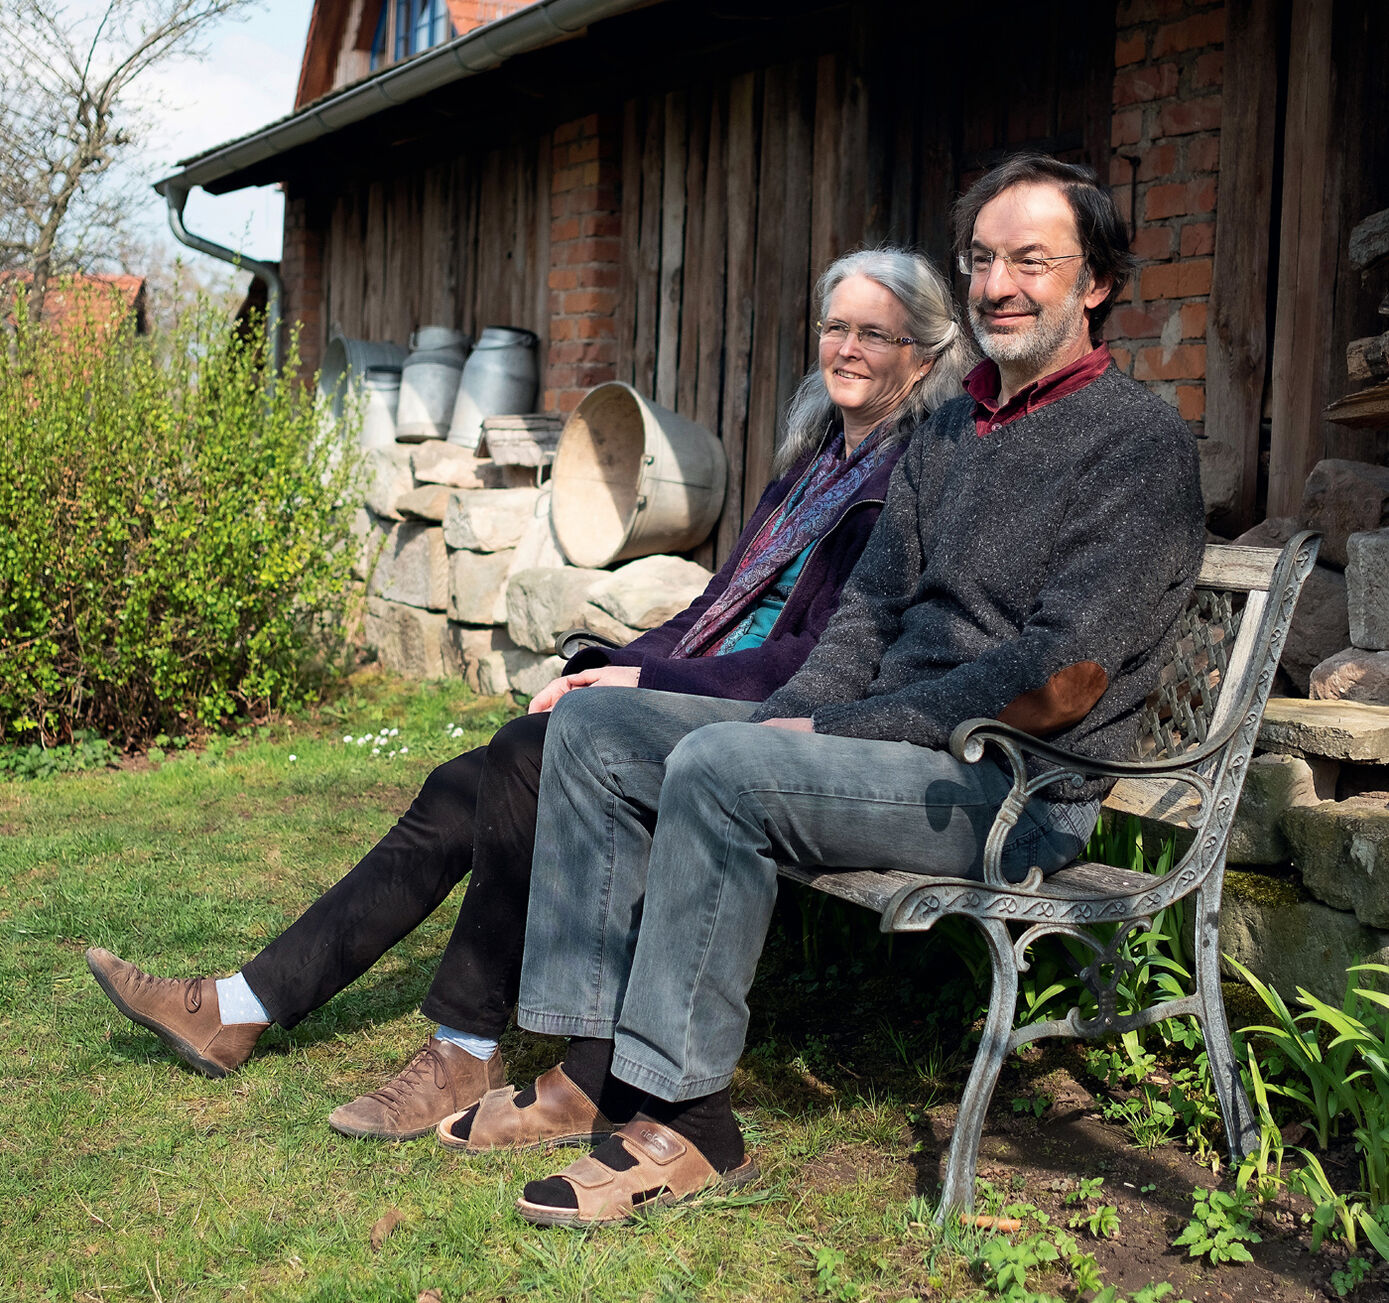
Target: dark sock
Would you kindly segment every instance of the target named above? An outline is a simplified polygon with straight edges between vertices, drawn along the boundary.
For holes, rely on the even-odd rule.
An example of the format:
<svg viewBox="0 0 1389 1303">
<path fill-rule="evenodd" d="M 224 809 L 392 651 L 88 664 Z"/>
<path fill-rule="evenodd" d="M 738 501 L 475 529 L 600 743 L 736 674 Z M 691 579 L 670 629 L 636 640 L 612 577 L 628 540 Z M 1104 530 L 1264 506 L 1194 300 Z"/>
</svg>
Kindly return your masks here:
<svg viewBox="0 0 1389 1303">
<path fill-rule="evenodd" d="M 567 1077 L 591 1100 L 608 1120 L 619 1125 L 631 1120 L 646 1099 L 646 1093 L 613 1077 L 610 1071 L 615 1045 L 611 1039 L 571 1038 L 562 1066 Z M 468 1140 L 476 1111 L 476 1106 L 461 1115 L 450 1127 L 450 1134 L 461 1140 Z M 533 1083 L 518 1094 L 514 1101 L 515 1107 L 523 1109 L 535 1103 L 536 1091 Z"/>
<path fill-rule="evenodd" d="M 695 1146 L 715 1170 L 723 1175 L 743 1163 L 745 1155 L 743 1138 L 732 1110 L 730 1090 L 726 1089 L 696 1099 L 670 1103 L 649 1095 L 641 1107 L 642 1114 L 664 1124 Z M 560 1209 L 578 1209 L 577 1198 L 572 1185 L 561 1177 L 552 1177 L 539 1181 L 527 1182 L 522 1195 L 528 1203 Z M 613 1171 L 625 1171 L 637 1163 L 618 1138 L 603 1141 L 591 1155 Z"/>
<path fill-rule="evenodd" d="M 685 1101 L 667 1102 L 649 1095 L 640 1109 L 644 1115 L 664 1124 L 694 1145 L 716 1171 L 724 1174 L 739 1166 L 745 1158 L 744 1141 L 731 1105 L 730 1088 L 726 1087 L 712 1094 Z"/>
</svg>

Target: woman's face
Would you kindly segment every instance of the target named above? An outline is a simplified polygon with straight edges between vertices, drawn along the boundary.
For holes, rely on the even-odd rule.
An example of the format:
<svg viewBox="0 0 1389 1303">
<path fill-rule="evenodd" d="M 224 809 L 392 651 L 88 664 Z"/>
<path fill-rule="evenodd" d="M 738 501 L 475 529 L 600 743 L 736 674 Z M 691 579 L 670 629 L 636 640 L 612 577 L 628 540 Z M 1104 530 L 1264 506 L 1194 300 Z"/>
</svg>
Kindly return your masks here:
<svg viewBox="0 0 1389 1303">
<path fill-rule="evenodd" d="M 842 341 L 820 338 L 819 355 L 821 371 L 828 394 L 844 416 L 846 430 L 866 433 L 892 414 L 930 366 L 920 359 L 916 346 L 893 344 L 881 351 L 864 348 L 856 331 L 867 328 L 896 339 L 908 335 L 906 313 L 901 301 L 881 284 L 863 275 L 852 275 L 840 283 L 832 293 L 824 321 L 844 323 L 853 329 Z"/>
</svg>

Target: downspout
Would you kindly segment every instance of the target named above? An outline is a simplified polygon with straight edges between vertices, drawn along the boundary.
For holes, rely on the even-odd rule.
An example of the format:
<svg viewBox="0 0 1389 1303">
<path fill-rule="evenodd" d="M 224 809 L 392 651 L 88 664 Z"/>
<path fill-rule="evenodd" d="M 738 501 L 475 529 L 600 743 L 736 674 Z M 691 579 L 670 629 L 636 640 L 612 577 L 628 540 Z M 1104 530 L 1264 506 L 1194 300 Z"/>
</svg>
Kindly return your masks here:
<svg viewBox="0 0 1389 1303">
<path fill-rule="evenodd" d="M 283 283 L 277 267 L 271 263 L 263 262 L 189 232 L 183 221 L 184 210 L 190 190 L 189 186 L 172 178 L 157 184 L 154 188 L 166 199 L 170 227 L 177 240 L 187 247 L 206 254 L 249 272 L 264 283 L 267 289 L 266 334 L 270 347 L 270 367 L 272 374 L 279 372 L 282 362 L 283 348 L 281 334 Z"/>
</svg>

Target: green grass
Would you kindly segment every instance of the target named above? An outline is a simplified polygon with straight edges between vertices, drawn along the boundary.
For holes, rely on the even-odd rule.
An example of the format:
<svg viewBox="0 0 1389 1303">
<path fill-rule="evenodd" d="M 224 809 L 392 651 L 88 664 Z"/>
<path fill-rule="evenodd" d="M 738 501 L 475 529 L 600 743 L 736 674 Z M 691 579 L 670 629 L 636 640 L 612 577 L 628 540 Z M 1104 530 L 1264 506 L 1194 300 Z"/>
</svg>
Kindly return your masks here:
<svg viewBox="0 0 1389 1303">
<path fill-rule="evenodd" d="M 433 764 L 487 738 L 505 715 L 459 688 L 424 689 L 369 683 L 317 715 L 147 766 L 0 784 L 0 1088 L 7 1106 L 0 1148 L 0 1299 L 163 1299 L 410 1300 L 432 1287 L 446 1300 L 614 1300 L 983 1297 L 957 1257 L 943 1268 L 913 1223 L 911 1196 L 934 1193 L 911 1159 L 914 1119 L 932 1103 L 935 1018 L 955 1046 L 970 1018 L 950 1020 L 937 983 L 929 1001 L 876 951 L 865 960 L 876 976 L 804 969 L 794 915 L 773 947 L 774 982 L 759 981 L 754 1031 L 734 1093 L 765 1175 L 743 1196 L 720 1207 L 669 1211 L 634 1229 L 585 1234 L 532 1229 L 511 1208 L 522 1182 L 557 1170 L 555 1155 L 464 1158 L 425 1139 L 397 1146 L 342 1140 L 324 1122 L 332 1107 L 379 1084 L 419 1046 L 429 1029 L 417 1010 L 457 906 L 445 907 L 357 984 L 292 1031 L 273 1030 L 244 1071 L 212 1082 L 180 1066 L 154 1036 L 126 1022 L 100 995 L 81 958 L 85 946 L 103 945 L 162 975 L 235 970 L 365 851 L 406 805 Z M 510 1032 L 504 1044 L 512 1081 L 523 1081 L 558 1058 L 559 1043 Z M 409 754 L 372 757 L 354 738 L 395 726 Z M 392 1208 L 403 1220 L 377 1253 L 370 1246 L 371 1228 Z M 879 1003 L 861 1017 L 852 1003 L 874 987 Z M 884 1036 L 884 1007 L 902 1033 Z"/>
</svg>

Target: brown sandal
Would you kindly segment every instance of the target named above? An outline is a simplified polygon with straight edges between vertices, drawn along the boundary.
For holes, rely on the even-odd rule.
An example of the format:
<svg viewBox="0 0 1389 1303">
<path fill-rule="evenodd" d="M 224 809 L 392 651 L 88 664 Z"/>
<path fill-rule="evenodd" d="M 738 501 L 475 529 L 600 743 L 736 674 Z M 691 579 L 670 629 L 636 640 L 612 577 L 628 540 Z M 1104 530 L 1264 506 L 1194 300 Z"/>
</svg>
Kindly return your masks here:
<svg viewBox="0 0 1389 1303">
<path fill-rule="evenodd" d="M 523 1109 L 513 1103 L 519 1092 L 509 1085 L 487 1092 L 480 1100 L 466 1141 L 453 1135 L 451 1128 L 469 1109 L 453 1113 L 438 1123 L 437 1136 L 442 1145 L 476 1154 L 501 1149 L 524 1150 L 566 1145 L 597 1144 L 617 1129 L 565 1073 L 561 1063 L 540 1076 L 534 1083 L 536 1101 Z"/>
<path fill-rule="evenodd" d="M 692 1201 L 708 1195 L 721 1195 L 756 1178 L 760 1174 L 751 1156 L 731 1172 L 718 1173 L 692 1144 L 666 1126 L 640 1114 L 613 1135 L 637 1162 L 627 1170 L 615 1171 L 592 1155 L 581 1157 L 557 1175 L 573 1188 L 579 1206 L 575 1209 L 553 1207 L 518 1198 L 515 1205 L 523 1218 L 537 1225 L 580 1227 L 608 1225 L 632 1221 L 652 1207 Z"/>
</svg>

